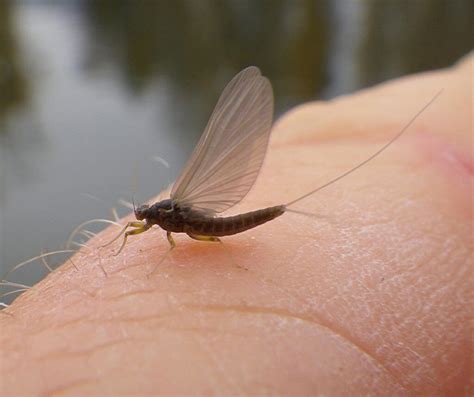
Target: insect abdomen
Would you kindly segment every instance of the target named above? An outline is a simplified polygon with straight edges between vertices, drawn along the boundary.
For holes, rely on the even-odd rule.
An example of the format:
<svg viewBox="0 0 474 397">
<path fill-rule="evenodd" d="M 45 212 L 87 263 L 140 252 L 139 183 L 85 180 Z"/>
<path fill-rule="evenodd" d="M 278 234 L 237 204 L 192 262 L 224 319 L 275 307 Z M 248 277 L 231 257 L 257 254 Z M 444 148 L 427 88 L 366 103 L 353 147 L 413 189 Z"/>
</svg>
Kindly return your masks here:
<svg viewBox="0 0 474 397">
<path fill-rule="evenodd" d="M 250 229 L 272 220 L 281 215 L 285 212 L 285 206 L 280 205 L 237 215 L 228 217 L 202 217 L 186 225 L 185 231 L 188 233 L 206 236 L 216 236 L 216 237 L 236 234 Z"/>
</svg>

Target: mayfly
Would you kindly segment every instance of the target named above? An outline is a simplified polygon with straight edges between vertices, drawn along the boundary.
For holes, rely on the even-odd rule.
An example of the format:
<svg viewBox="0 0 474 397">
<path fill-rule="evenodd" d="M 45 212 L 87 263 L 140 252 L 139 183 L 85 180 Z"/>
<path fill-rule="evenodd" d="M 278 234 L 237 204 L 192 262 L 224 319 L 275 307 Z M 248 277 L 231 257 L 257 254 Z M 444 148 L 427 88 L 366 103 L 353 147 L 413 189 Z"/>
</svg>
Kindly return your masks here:
<svg viewBox="0 0 474 397">
<path fill-rule="evenodd" d="M 120 253 L 126 243 L 128 236 L 141 234 L 156 224 L 167 232 L 167 237 L 172 249 L 176 246 L 171 233 L 185 233 L 194 240 L 220 242 L 219 237 L 237 234 L 256 227 L 274 219 L 288 211 L 299 212 L 288 207 L 341 179 L 366 164 L 381 153 L 394 142 L 437 97 L 439 93 L 427 104 L 387 143 L 368 158 L 349 170 L 319 187 L 288 203 L 228 217 L 220 217 L 216 215 L 239 203 L 247 194 L 256 180 L 262 165 L 268 145 L 272 125 L 274 106 L 272 87 L 268 79 L 262 75 L 257 67 L 251 66 L 238 73 L 226 86 L 219 99 L 202 136 L 180 176 L 174 184 L 169 198 L 150 205 L 142 205 L 134 209 L 136 221 L 129 222 L 115 238 L 106 245 L 111 244 L 125 232 L 122 244 L 116 255 Z"/>
</svg>

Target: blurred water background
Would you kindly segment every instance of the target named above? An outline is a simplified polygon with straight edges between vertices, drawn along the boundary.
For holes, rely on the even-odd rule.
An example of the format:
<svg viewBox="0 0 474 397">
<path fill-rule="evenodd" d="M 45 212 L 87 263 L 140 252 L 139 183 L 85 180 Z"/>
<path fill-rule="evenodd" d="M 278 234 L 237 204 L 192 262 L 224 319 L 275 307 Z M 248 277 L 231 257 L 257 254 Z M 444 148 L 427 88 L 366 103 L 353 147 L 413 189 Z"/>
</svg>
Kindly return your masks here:
<svg viewBox="0 0 474 397">
<path fill-rule="evenodd" d="M 158 1 L 116 0 L 20 1 L 0 0 L 0 276 L 17 263 L 46 251 L 60 249 L 75 226 L 88 219 L 111 217 L 110 209 L 116 206 L 121 215 L 129 211 L 116 203 L 120 199 L 143 201 L 155 195 L 174 180 L 200 136 L 220 92 L 233 75 L 245 66 L 257 65 L 272 82 L 275 90 L 277 115 L 304 101 L 332 98 L 401 75 L 448 66 L 471 49 L 474 1 L 466 0 L 165 0 Z M 46 274 L 43 266 L 36 262 L 11 275 L 10 280 L 32 285 Z M 169 169 L 156 160 L 156 155 L 167 161 Z M 50 258 L 51 265 L 59 264 L 64 258 Z"/>
</svg>

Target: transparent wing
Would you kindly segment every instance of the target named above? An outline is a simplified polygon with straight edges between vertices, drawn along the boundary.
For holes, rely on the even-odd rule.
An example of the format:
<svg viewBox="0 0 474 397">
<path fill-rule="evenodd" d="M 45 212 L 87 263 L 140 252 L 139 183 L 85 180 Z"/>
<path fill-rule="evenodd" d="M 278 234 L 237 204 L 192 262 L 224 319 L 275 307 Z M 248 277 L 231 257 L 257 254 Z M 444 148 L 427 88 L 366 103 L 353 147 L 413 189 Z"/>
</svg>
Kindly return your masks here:
<svg viewBox="0 0 474 397">
<path fill-rule="evenodd" d="M 184 170 L 174 185 L 170 197 L 180 204 L 212 212 L 222 212 L 242 200 L 255 182 L 264 158 L 268 144 L 273 116 L 273 94 L 271 85 L 267 78 L 263 77 L 257 67 L 248 67 L 236 75 L 225 88 L 209 120 L 203 135 L 187 163 Z"/>
</svg>

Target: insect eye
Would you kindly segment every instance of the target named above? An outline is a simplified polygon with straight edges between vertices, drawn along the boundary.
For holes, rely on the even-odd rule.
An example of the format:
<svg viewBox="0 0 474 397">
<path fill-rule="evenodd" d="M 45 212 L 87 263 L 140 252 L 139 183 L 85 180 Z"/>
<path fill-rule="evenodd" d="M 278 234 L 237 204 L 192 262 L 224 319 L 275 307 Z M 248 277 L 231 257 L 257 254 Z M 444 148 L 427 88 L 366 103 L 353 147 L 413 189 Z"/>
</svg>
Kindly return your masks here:
<svg viewBox="0 0 474 397">
<path fill-rule="evenodd" d="M 147 205 L 143 205 L 135 209 L 135 217 L 139 220 L 143 220 L 146 216 L 147 211 L 149 208 L 149 206 Z"/>
</svg>

